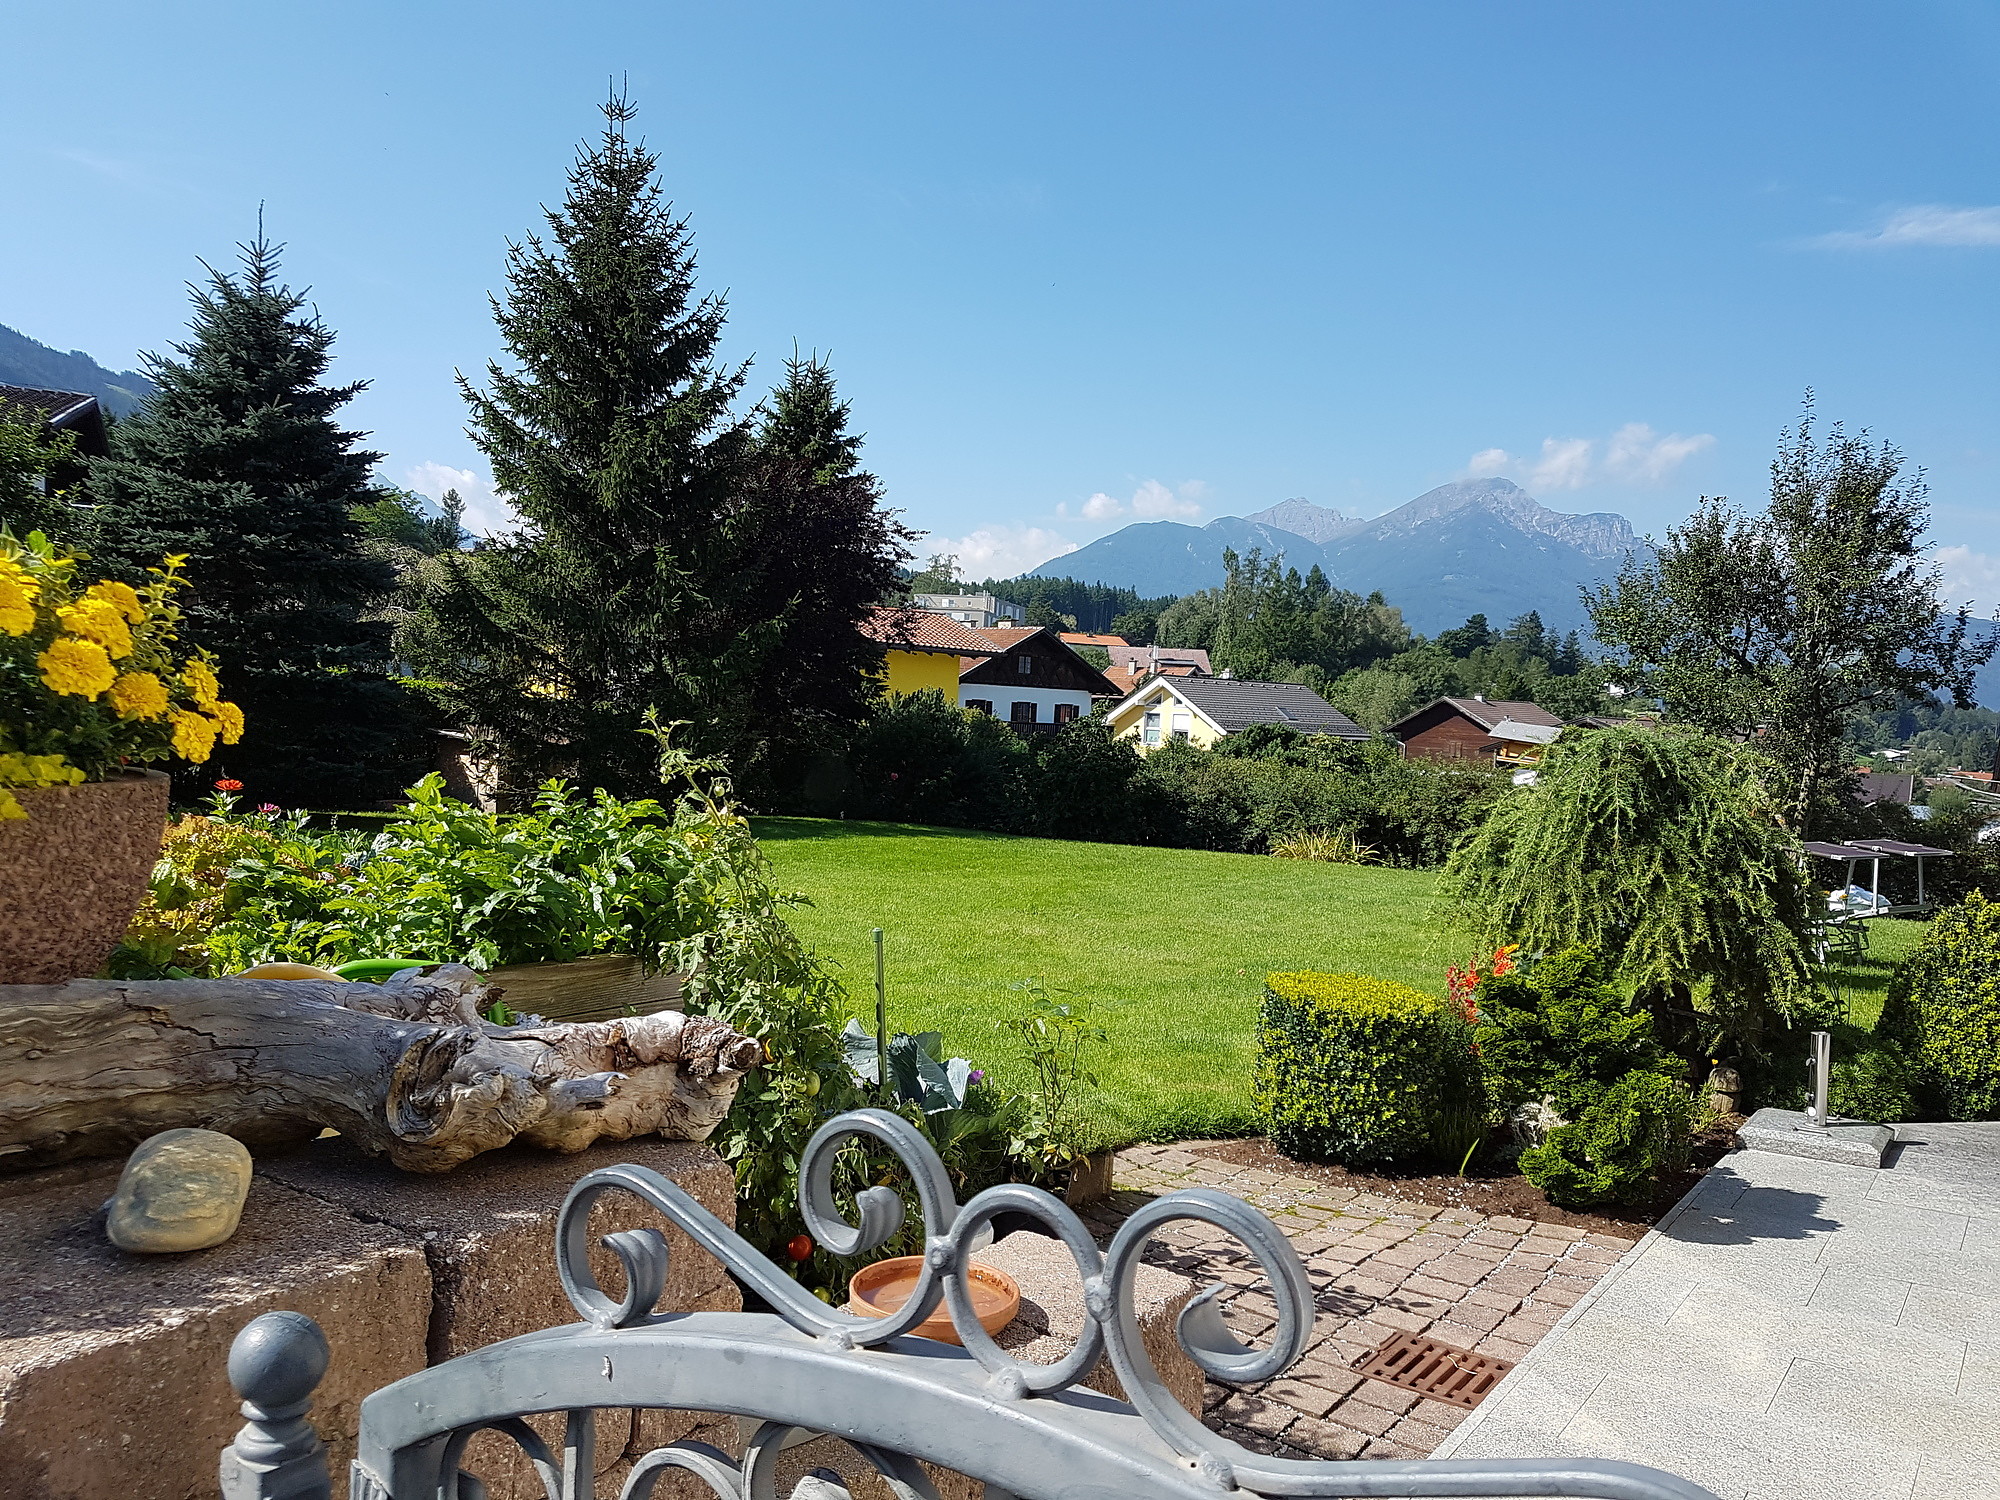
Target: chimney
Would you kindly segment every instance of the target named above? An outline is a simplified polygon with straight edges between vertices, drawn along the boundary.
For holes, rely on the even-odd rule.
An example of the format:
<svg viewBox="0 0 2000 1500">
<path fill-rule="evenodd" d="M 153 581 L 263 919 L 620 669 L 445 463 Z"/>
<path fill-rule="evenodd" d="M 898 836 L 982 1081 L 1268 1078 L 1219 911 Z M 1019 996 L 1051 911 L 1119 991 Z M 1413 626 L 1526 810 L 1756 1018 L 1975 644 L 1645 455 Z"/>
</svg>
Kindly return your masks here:
<svg viewBox="0 0 2000 1500">
<path fill-rule="evenodd" d="M 1475 693 L 1473 696 L 1475 702 L 1484 703 L 1488 700 L 1483 693 Z"/>
</svg>

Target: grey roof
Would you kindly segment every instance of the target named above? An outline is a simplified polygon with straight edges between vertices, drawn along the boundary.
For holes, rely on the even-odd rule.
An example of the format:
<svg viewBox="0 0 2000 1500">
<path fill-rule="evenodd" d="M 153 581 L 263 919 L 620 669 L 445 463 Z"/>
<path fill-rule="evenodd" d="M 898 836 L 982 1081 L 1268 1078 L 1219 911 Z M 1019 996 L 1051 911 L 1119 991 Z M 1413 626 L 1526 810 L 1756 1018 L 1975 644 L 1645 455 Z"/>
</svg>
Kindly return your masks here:
<svg viewBox="0 0 2000 1500">
<path fill-rule="evenodd" d="M 1281 724 L 1311 735 L 1331 735 L 1350 740 L 1368 740 L 1371 734 L 1305 686 L 1214 677 L 1175 677 L 1162 679 L 1226 732 L 1233 733 L 1256 724 Z"/>
<path fill-rule="evenodd" d="M 1489 732 L 1501 722 L 1510 721 L 1517 724 L 1563 727 L 1565 722 L 1558 716 L 1532 702 L 1521 700 L 1490 700 L 1473 697 L 1446 696 L 1432 701 L 1389 726 L 1391 734 L 1399 733 L 1404 725 L 1442 704 L 1450 706 L 1453 710 Z"/>
</svg>

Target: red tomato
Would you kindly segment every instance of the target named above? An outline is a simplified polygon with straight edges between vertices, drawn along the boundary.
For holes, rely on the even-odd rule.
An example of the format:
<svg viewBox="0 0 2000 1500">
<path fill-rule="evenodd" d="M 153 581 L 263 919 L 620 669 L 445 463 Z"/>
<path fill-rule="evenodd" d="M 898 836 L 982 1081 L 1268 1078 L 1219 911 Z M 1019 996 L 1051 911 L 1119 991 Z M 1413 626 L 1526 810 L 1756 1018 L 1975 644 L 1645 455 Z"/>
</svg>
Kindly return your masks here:
<svg viewBox="0 0 2000 1500">
<path fill-rule="evenodd" d="M 810 1237 L 804 1234 L 800 1234 L 791 1239 L 786 1246 L 786 1251 L 790 1259 L 795 1262 L 802 1262 L 812 1254 L 814 1246 Z"/>
</svg>

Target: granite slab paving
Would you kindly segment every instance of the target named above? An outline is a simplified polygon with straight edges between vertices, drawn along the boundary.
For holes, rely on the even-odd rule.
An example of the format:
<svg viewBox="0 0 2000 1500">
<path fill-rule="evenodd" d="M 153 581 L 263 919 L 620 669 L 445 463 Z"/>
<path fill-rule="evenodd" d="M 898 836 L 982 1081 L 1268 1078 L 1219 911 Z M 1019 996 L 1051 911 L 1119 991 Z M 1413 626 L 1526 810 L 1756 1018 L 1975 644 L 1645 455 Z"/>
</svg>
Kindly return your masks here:
<svg viewBox="0 0 2000 1500">
<path fill-rule="evenodd" d="M 1643 1462 L 1681 1474 L 1727 1500 L 2000 1500 L 2000 1124 L 1902 1125 L 1879 1170 L 1745 1149 L 1722 1159 L 1680 1205 L 1569 1313 L 1487 1400 L 1432 1451 L 1435 1458 L 1596 1457 Z"/>
<path fill-rule="evenodd" d="M 1400 1330 L 1513 1361 L 1527 1354 L 1633 1245 L 1633 1239 L 1386 1198 L 1210 1158 L 1182 1145 L 1129 1147 L 1115 1157 L 1112 1195 L 1084 1212 L 1094 1232 L 1105 1241 L 1129 1213 L 1155 1196 L 1197 1183 L 1216 1186 L 1260 1207 L 1292 1238 L 1305 1263 L 1317 1304 L 1311 1342 L 1300 1364 L 1279 1379 L 1247 1388 L 1207 1386 L 1204 1421 L 1250 1448 L 1297 1458 L 1420 1458 L 1428 1455 L 1469 1415 L 1468 1410 L 1358 1375 L 1350 1366 Z M 1254 1261 L 1232 1239 L 1199 1225 L 1170 1226 L 1149 1253 L 1153 1262 L 1203 1281 L 1224 1284 L 1223 1316 L 1240 1337 L 1259 1342 L 1275 1325 L 1275 1311 Z"/>
</svg>

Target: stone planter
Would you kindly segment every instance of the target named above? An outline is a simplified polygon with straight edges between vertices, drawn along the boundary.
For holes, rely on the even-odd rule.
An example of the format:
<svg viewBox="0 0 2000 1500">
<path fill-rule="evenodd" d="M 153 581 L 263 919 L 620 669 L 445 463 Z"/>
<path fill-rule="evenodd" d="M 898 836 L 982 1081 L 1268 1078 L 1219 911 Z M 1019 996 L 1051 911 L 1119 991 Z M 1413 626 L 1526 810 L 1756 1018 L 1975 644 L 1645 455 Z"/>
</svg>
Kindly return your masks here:
<svg viewBox="0 0 2000 1500">
<path fill-rule="evenodd" d="M 662 970 L 647 974 L 639 958 L 623 954 L 606 954 L 563 963 L 548 962 L 502 966 L 488 972 L 487 982 L 501 989 L 504 1004 L 513 1012 L 540 1015 L 552 1020 L 582 1021 L 608 1019 L 682 1008 L 683 974 Z"/>
<path fill-rule="evenodd" d="M 29 817 L 0 823 L 0 983 L 29 984 L 56 983 L 96 974 L 124 934 L 143 898 L 149 873 L 159 858 L 168 809 L 169 777 L 157 772 L 131 770 L 104 781 L 69 787 L 16 790 L 14 794 Z"/>
</svg>

